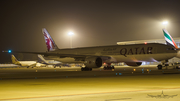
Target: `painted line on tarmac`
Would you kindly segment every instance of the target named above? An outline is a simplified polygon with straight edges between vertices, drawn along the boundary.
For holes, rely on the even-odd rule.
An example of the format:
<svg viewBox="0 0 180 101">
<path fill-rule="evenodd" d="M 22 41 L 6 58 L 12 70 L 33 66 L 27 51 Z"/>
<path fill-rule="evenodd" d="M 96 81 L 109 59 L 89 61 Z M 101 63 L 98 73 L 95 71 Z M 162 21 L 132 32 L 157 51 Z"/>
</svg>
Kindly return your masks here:
<svg viewBox="0 0 180 101">
<path fill-rule="evenodd" d="M 75 96 L 92 95 L 99 94 L 103 94 L 118 93 L 122 93 L 137 92 L 152 91 L 163 90 L 167 90 L 180 89 L 180 87 L 175 87 L 177 88 L 168 88 L 158 89 L 144 90 L 139 90 L 125 91 L 120 91 L 106 92 L 92 93 L 81 94 L 77 94 L 63 95 L 59 95 L 45 96 L 31 97 L 26 97 L 18 98 L 14 98 L 0 99 L 1 100 L 16 100 L 31 99 L 35 99 L 39 98 L 37 99 L 44 98 L 59 97 Z"/>
</svg>

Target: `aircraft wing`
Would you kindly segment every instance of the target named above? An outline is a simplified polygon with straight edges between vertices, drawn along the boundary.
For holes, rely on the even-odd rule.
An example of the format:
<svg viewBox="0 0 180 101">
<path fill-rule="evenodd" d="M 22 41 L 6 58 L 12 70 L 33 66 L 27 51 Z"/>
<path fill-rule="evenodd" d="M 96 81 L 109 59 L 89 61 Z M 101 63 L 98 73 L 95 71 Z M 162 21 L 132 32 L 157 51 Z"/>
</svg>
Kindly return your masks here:
<svg viewBox="0 0 180 101">
<path fill-rule="evenodd" d="M 93 53 L 93 55 L 81 54 L 63 54 L 55 52 L 29 52 L 15 51 L 10 51 L 12 52 L 7 51 L 3 51 L 3 52 L 14 53 L 24 53 L 35 54 L 39 54 L 47 56 L 58 56 L 63 58 L 64 57 L 80 58 L 84 58 L 90 56 L 97 56 L 106 58 L 110 59 L 110 56 L 94 55 Z"/>
<path fill-rule="evenodd" d="M 148 96 L 153 98 L 154 97 L 158 97 L 156 96 L 147 94 Z"/>
<path fill-rule="evenodd" d="M 173 98 L 174 96 L 178 96 L 176 95 L 169 95 L 169 97 Z"/>
</svg>

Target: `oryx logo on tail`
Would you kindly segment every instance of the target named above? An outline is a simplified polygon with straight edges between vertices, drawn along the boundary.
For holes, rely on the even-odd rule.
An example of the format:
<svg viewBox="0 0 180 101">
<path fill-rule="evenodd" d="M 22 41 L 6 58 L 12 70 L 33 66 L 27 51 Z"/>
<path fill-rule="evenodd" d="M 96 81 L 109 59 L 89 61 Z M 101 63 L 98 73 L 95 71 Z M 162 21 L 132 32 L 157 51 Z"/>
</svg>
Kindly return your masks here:
<svg viewBox="0 0 180 101">
<path fill-rule="evenodd" d="M 48 51 L 53 51 L 59 48 L 57 46 L 55 43 L 45 28 L 44 29 L 43 27 L 42 32 L 44 36 L 47 48 Z"/>
<path fill-rule="evenodd" d="M 168 30 L 163 29 L 164 36 L 167 44 L 168 45 L 175 47 L 177 50 L 178 48 L 178 47 L 173 39 L 167 31 Z"/>
</svg>

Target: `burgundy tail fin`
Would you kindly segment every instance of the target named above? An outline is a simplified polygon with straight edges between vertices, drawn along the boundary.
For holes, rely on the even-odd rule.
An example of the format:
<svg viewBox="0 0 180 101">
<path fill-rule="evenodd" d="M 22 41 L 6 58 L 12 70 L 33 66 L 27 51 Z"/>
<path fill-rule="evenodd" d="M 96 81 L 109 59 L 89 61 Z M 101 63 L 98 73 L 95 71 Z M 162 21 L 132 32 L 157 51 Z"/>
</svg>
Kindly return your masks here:
<svg viewBox="0 0 180 101">
<path fill-rule="evenodd" d="M 51 37 L 50 35 L 44 27 L 42 30 L 42 32 L 44 36 L 45 42 L 46 42 L 47 50 L 50 51 L 58 50 L 58 48 L 54 41 Z"/>
</svg>

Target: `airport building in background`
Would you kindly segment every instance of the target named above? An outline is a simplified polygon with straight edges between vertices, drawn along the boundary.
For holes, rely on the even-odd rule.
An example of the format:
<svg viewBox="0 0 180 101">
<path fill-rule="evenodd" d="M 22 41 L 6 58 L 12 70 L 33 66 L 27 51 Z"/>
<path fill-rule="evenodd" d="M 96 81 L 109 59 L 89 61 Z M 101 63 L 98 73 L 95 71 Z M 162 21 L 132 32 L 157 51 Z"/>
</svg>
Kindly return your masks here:
<svg viewBox="0 0 180 101">
<path fill-rule="evenodd" d="M 143 44 L 154 43 L 159 43 L 166 44 L 165 39 L 156 39 L 152 40 L 141 40 L 131 41 L 117 42 L 118 45 L 125 45 L 136 44 L 140 44 L 145 43 Z M 180 64 L 180 59 L 175 57 L 171 59 L 167 62 L 172 63 L 174 63 L 179 62 Z M 160 63 L 161 62 L 143 62 L 142 65 L 156 65 Z M 178 47 L 179 49 L 180 47 L 180 38 L 173 38 L 176 43 Z M 117 65 L 124 65 L 124 63 L 120 63 Z"/>
</svg>

